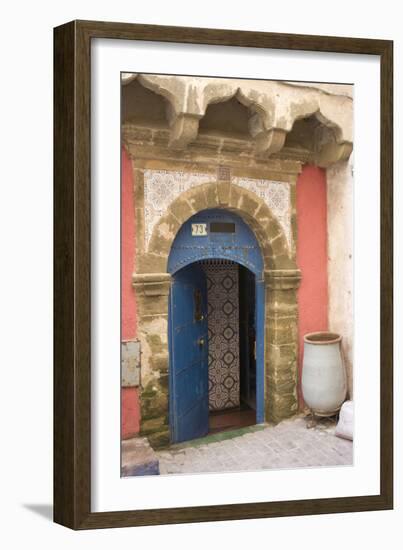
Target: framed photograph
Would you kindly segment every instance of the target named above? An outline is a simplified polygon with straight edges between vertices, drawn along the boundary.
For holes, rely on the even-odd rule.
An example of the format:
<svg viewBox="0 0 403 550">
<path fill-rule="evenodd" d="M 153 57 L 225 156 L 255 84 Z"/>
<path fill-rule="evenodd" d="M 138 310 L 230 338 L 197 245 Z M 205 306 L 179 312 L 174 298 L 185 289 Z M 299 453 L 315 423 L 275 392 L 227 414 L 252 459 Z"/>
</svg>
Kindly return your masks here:
<svg viewBox="0 0 403 550">
<path fill-rule="evenodd" d="M 391 509 L 393 505 L 393 392 L 392 189 L 393 49 L 392 41 L 81 21 L 74 21 L 56 28 L 54 34 L 54 458 L 54 521 L 74 529 L 82 529 Z"/>
</svg>

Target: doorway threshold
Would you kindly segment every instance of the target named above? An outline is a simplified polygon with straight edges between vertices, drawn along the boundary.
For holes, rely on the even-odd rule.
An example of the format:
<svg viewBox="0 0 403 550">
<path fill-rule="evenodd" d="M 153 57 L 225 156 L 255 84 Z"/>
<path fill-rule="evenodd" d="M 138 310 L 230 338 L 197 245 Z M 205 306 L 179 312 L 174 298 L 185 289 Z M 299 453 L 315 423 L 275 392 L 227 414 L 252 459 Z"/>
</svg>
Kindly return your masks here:
<svg viewBox="0 0 403 550">
<path fill-rule="evenodd" d="M 232 408 L 216 411 L 210 411 L 209 418 L 209 435 L 224 431 L 233 430 L 250 426 L 256 425 L 256 411 L 242 402 L 239 407 Z"/>
<path fill-rule="evenodd" d="M 170 445 L 170 448 L 178 450 L 185 448 L 193 447 L 197 447 L 208 444 L 226 440 L 234 438 L 250 433 L 262 430 L 267 427 L 266 423 L 262 424 L 257 424 L 250 426 L 239 428 L 232 430 L 221 431 L 216 433 L 211 434 L 211 433 L 199 438 L 183 442 Z"/>
</svg>

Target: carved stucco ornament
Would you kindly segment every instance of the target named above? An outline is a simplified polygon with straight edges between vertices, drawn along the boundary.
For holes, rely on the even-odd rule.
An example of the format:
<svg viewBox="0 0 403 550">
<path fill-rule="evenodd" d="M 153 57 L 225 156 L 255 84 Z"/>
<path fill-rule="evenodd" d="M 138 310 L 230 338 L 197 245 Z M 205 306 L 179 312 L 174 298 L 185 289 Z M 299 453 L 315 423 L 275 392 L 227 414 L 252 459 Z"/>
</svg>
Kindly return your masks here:
<svg viewBox="0 0 403 550">
<path fill-rule="evenodd" d="M 199 127 L 199 121 L 202 117 L 204 113 L 201 108 L 199 100 L 199 88 L 195 83 L 191 86 L 192 77 L 178 77 L 167 75 L 154 76 L 150 75 L 141 75 L 140 81 L 145 87 L 158 94 L 164 97 L 168 101 L 167 115 L 170 131 L 169 146 L 174 149 L 181 150 L 185 149 L 190 143 L 197 139 Z"/>
<path fill-rule="evenodd" d="M 352 152 L 353 148 L 353 144 L 349 142 L 339 143 L 328 143 L 324 145 L 318 153 L 314 155 L 313 159 L 313 163 L 322 168 L 326 168 L 340 161 L 344 161 L 348 160 Z"/>
<path fill-rule="evenodd" d="M 258 156 L 268 157 L 280 151 L 284 146 L 287 134 L 292 131 L 294 124 L 297 120 L 315 116 L 325 131 L 320 133 L 312 151 L 312 161 L 321 166 L 326 167 L 340 160 L 346 160 L 351 153 L 353 141 L 352 114 L 353 102 L 350 96 L 330 93 L 313 85 L 297 86 L 287 82 L 247 80 L 163 75 L 133 75 L 122 73 L 122 83 L 126 84 L 137 78 L 143 86 L 164 97 L 168 103 L 168 119 L 170 130 L 169 146 L 175 149 L 184 149 L 197 139 L 200 119 L 204 116 L 209 105 L 226 101 L 234 97 L 250 110 L 249 131 L 255 145 L 255 151 Z"/>
</svg>

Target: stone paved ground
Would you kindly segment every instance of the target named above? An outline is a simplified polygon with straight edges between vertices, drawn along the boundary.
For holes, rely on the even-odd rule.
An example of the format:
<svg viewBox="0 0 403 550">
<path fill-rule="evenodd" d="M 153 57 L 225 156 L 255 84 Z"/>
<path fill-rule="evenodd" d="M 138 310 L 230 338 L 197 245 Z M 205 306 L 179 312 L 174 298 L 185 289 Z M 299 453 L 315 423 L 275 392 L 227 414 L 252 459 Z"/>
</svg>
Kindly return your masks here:
<svg viewBox="0 0 403 550">
<path fill-rule="evenodd" d="M 236 434 L 225 432 L 189 443 L 175 446 L 157 452 L 161 474 L 171 474 L 254 470 L 349 465 L 353 464 L 353 442 L 335 436 L 335 424 L 325 419 L 321 420 L 315 428 L 307 429 L 307 421 L 301 416 L 290 420 L 284 421 L 276 426 L 262 426 L 237 431 Z"/>
</svg>

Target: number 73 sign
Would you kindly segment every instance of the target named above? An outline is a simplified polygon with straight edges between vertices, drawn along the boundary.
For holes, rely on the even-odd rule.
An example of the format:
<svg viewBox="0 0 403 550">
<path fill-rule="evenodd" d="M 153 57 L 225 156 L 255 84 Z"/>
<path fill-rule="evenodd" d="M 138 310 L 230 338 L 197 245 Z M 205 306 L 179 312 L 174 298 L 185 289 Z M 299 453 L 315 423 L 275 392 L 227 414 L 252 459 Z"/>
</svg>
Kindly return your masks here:
<svg viewBox="0 0 403 550">
<path fill-rule="evenodd" d="M 207 236 L 207 224 L 205 223 L 194 223 L 192 224 L 191 225 L 191 232 L 192 236 Z"/>
</svg>

